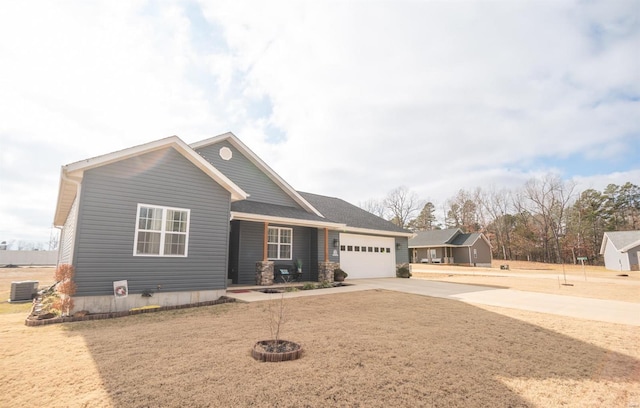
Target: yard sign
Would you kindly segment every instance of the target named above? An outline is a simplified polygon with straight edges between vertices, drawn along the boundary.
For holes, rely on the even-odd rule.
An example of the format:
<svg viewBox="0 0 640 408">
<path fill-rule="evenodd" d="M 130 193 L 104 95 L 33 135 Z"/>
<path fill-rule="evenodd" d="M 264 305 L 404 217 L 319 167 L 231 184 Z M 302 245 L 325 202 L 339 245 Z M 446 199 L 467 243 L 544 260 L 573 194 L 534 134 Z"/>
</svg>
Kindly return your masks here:
<svg viewBox="0 0 640 408">
<path fill-rule="evenodd" d="M 114 295 L 116 299 L 119 298 L 126 298 L 128 295 L 128 284 L 127 280 L 122 280 L 120 281 L 114 281 L 113 283 L 114 291 Z"/>
</svg>

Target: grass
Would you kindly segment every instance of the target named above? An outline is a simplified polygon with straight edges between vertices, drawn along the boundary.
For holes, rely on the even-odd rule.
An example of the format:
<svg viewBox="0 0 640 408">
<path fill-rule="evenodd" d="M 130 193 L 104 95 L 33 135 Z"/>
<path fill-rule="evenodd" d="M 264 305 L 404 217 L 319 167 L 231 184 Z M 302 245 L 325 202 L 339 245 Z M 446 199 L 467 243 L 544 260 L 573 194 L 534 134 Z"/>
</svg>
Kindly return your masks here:
<svg viewBox="0 0 640 408">
<path fill-rule="evenodd" d="M 30 328 L 23 325 L 24 313 L 0 314 L 0 406 L 102 407 L 195 406 L 313 407 L 318 406 L 359 407 L 414 406 L 439 407 L 532 407 L 553 406 L 576 407 L 628 407 L 640 404 L 640 328 L 494 307 L 478 307 L 454 301 L 379 290 L 287 299 L 288 318 L 281 338 L 301 343 L 305 350 L 301 359 L 284 363 L 259 363 L 249 355 L 254 342 L 269 338 L 265 303 L 237 303 L 132 316 L 123 318 Z"/>
</svg>

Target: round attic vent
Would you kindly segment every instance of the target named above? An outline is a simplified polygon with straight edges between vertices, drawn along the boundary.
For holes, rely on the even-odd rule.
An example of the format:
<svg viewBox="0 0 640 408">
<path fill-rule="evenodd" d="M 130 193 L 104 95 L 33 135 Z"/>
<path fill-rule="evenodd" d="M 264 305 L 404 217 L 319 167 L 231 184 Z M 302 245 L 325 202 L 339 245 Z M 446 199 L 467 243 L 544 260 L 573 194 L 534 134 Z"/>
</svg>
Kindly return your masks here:
<svg viewBox="0 0 640 408">
<path fill-rule="evenodd" d="M 222 147 L 219 152 L 220 156 L 222 159 L 227 161 L 231 159 L 233 154 L 232 153 L 231 149 L 225 146 L 226 147 Z"/>
</svg>

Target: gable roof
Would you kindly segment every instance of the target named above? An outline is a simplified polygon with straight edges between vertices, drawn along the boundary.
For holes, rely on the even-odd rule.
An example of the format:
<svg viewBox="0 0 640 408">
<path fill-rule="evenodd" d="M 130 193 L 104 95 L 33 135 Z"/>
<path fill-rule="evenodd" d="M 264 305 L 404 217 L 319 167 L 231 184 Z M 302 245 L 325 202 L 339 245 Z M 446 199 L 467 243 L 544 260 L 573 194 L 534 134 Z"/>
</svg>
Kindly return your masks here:
<svg viewBox="0 0 640 408">
<path fill-rule="evenodd" d="M 413 236 L 412 232 L 399 227 L 391 222 L 368 212 L 341 199 L 337 198 L 303 192 L 298 193 L 302 196 L 323 214 L 326 219 L 338 223 L 345 224 L 344 231 L 370 233 L 379 233 L 387 235 L 404 236 L 408 237 Z"/>
<path fill-rule="evenodd" d="M 640 246 L 640 231 L 612 231 L 604 233 L 601 247 L 600 254 L 604 254 L 607 242 L 610 242 L 617 251 L 622 253 L 626 252 L 632 248 Z"/>
<path fill-rule="evenodd" d="M 58 198 L 54 218 L 54 226 L 60 226 L 64 224 L 74 201 L 85 171 L 162 149 L 171 148 L 175 150 L 228 191 L 231 195 L 231 201 L 244 200 L 249 195 L 203 158 L 177 136 L 172 136 L 166 138 L 114 152 L 69 164 L 62 166 Z"/>
<path fill-rule="evenodd" d="M 451 228 L 453 229 L 421 231 L 417 232 L 415 237 L 409 240 L 409 248 L 432 247 L 472 247 L 479 239 L 483 239 L 490 247 L 492 246 L 484 234 L 478 232 L 472 233 L 463 233 L 461 229 L 457 228 Z"/>
<path fill-rule="evenodd" d="M 452 228 L 452 229 L 421 231 L 416 232 L 416 236 L 409 241 L 409 247 L 428 247 L 447 246 L 458 235 L 463 233 L 459 228 Z"/>
<path fill-rule="evenodd" d="M 322 217 L 322 213 L 315 208 L 261 159 L 243 143 L 231 132 L 226 133 L 193 143 L 190 145 L 194 150 L 225 141 L 231 144 L 242 153 L 250 161 L 299 205 L 304 209 L 309 212 Z"/>
</svg>

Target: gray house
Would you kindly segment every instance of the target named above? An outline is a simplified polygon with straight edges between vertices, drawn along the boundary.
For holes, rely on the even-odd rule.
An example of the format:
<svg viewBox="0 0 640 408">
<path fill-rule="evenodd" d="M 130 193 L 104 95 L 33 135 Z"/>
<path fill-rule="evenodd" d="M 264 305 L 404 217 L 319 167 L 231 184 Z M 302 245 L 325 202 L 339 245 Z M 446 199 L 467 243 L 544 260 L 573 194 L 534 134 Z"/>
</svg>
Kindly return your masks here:
<svg viewBox="0 0 640 408">
<path fill-rule="evenodd" d="M 103 311 L 121 310 L 152 304 L 166 306 L 214 300 L 225 294 L 228 284 L 271 284 L 279 279 L 279 271 L 292 268 L 295 260 L 303 262 L 301 280 L 332 280 L 333 269 L 339 266 L 353 278 L 395 276 L 396 264 L 408 262 L 408 239 L 411 233 L 342 200 L 294 190 L 234 135 L 227 133 L 190 145 L 175 136 L 63 166 L 54 225 L 62 229 L 59 262 L 75 265 L 77 291 L 74 298 L 76 310 Z M 127 281 L 128 295 L 114 298 L 114 282 Z"/>
<path fill-rule="evenodd" d="M 453 229 L 422 231 L 417 232 L 415 236 L 409 240 L 409 247 L 411 251 L 411 258 L 413 263 L 429 263 L 466 265 L 490 267 L 492 259 L 491 246 L 487 238 L 481 233 L 464 233 L 458 227 Z"/>
<path fill-rule="evenodd" d="M 640 270 L 639 264 L 640 262 L 640 231 L 616 231 L 614 232 L 605 232 L 603 238 L 600 254 L 604 256 L 604 260 L 606 269 L 621 271 L 636 271 Z"/>
</svg>

